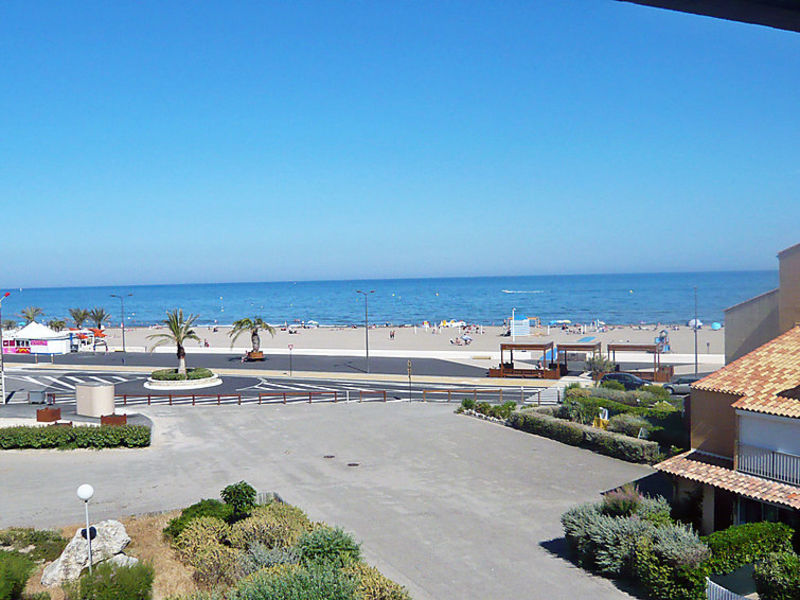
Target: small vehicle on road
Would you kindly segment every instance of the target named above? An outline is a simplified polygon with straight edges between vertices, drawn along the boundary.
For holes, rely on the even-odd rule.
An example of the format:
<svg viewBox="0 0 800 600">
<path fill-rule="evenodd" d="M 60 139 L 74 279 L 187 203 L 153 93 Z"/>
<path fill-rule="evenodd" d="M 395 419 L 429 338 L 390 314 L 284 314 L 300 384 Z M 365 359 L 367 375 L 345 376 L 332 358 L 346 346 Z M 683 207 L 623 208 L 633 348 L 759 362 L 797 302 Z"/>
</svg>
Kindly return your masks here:
<svg viewBox="0 0 800 600">
<path fill-rule="evenodd" d="M 674 378 L 673 382 L 667 383 L 662 387 L 672 395 L 686 395 L 690 393 L 691 389 L 691 385 L 703 377 L 700 375 L 687 375 L 685 376 L 681 376 Z"/>
<path fill-rule="evenodd" d="M 626 390 L 635 390 L 645 385 L 649 385 L 649 382 L 639 377 L 629 373 L 607 373 L 602 378 L 600 384 L 610 381 L 618 382 L 624 386 Z"/>
</svg>

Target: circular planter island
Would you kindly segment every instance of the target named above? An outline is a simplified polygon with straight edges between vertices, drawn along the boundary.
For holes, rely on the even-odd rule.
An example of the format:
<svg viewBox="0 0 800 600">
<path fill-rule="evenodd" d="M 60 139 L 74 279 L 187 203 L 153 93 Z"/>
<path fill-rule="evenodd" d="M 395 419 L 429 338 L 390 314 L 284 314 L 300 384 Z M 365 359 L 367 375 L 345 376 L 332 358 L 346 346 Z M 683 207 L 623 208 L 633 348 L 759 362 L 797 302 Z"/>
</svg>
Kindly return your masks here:
<svg viewBox="0 0 800 600">
<path fill-rule="evenodd" d="M 152 372 L 150 376 L 144 384 L 145 389 L 172 391 L 208 388 L 221 385 L 222 381 L 217 375 L 210 370 L 205 368 L 196 368 L 192 369 L 187 369 L 187 375 L 182 375 L 178 374 L 177 369 L 163 369 Z"/>
</svg>

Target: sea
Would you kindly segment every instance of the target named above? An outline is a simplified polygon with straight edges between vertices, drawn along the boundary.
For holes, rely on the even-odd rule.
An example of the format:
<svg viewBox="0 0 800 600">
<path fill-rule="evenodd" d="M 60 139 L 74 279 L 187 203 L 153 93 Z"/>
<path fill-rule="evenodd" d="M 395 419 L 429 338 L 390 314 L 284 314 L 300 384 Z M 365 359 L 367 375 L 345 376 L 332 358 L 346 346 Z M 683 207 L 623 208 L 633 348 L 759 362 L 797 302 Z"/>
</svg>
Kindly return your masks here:
<svg viewBox="0 0 800 600">
<path fill-rule="evenodd" d="M 599 320 L 610 324 L 685 323 L 694 316 L 696 288 L 698 315 L 702 322 L 723 322 L 725 308 L 778 286 L 778 271 L 706 272 L 520 276 L 235 283 L 32 288 L 12 289 L 2 305 L 2 319 L 20 320 L 19 312 L 29 305 L 43 308 L 45 321 L 59 317 L 69 321 L 69 307 L 102 307 L 112 314 L 111 326 L 121 323 L 121 302 L 110 294 L 125 294 L 126 326 L 152 325 L 163 320 L 167 311 L 177 308 L 198 315 L 197 324 L 228 324 L 243 317 L 259 316 L 274 324 L 312 322 L 325 326 L 364 324 L 366 299 L 357 290 L 368 292 L 369 323 L 399 325 L 455 319 L 482 325 L 501 324 L 515 312 L 516 318 L 539 317 L 543 323 L 566 319 L 578 324 Z"/>
</svg>

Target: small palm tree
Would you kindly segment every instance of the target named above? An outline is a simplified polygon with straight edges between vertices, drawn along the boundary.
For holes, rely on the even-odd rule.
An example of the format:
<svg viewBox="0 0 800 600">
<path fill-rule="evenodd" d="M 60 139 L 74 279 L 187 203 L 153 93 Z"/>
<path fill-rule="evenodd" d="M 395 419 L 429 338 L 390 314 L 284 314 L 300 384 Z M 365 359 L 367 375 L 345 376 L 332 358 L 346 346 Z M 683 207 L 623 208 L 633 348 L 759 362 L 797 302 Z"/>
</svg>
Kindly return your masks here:
<svg viewBox="0 0 800 600">
<path fill-rule="evenodd" d="M 595 354 L 587 360 L 587 365 L 592 375 L 593 380 L 596 382 L 601 378 L 603 374 L 611 372 L 614 370 L 615 366 L 614 362 L 600 354 Z"/>
<path fill-rule="evenodd" d="M 37 317 L 44 315 L 43 309 L 39 307 L 30 306 L 23 309 L 19 315 L 21 317 L 24 319 L 26 324 L 28 324 L 36 320 Z"/>
<path fill-rule="evenodd" d="M 101 329 L 105 322 L 109 321 L 111 315 L 105 311 L 105 309 L 101 307 L 95 307 L 89 311 L 88 316 L 89 320 L 95 323 L 97 329 Z"/>
<path fill-rule="evenodd" d="M 260 341 L 259 330 L 263 330 L 274 336 L 276 332 L 274 328 L 260 317 L 256 316 L 251 318 L 245 318 L 238 320 L 233 323 L 233 327 L 229 334 L 232 337 L 231 348 L 242 333 L 249 331 L 251 335 L 252 352 L 257 352 L 260 348 Z"/>
<path fill-rule="evenodd" d="M 191 314 L 185 317 L 182 309 L 175 309 L 171 312 L 167 312 L 167 317 L 163 322 L 167 327 L 167 333 L 155 334 L 148 336 L 148 339 L 152 339 L 157 340 L 152 349 L 165 344 L 173 343 L 177 346 L 178 369 L 178 373 L 185 375 L 187 373 L 186 368 L 184 344 L 189 340 L 194 340 L 199 341 L 199 338 L 192 327 L 199 315 Z"/>
<path fill-rule="evenodd" d="M 77 328 L 81 328 L 83 325 L 83 323 L 89 319 L 90 314 L 88 310 L 83 308 L 70 308 L 69 312 Z"/>
<path fill-rule="evenodd" d="M 50 328 L 57 332 L 63 330 L 66 326 L 66 321 L 62 319 L 51 319 L 47 324 Z"/>
</svg>

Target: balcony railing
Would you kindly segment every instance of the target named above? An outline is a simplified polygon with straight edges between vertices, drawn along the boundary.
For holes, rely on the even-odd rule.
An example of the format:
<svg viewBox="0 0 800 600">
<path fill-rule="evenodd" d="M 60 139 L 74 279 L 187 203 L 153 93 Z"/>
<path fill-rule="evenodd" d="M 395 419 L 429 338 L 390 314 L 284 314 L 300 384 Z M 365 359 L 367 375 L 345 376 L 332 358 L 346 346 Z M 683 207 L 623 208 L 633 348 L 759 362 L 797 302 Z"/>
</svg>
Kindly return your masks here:
<svg viewBox="0 0 800 600">
<path fill-rule="evenodd" d="M 800 456 L 790 454 L 740 443 L 738 444 L 737 471 L 793 485 L 800 486 Z"/>
</svg>

